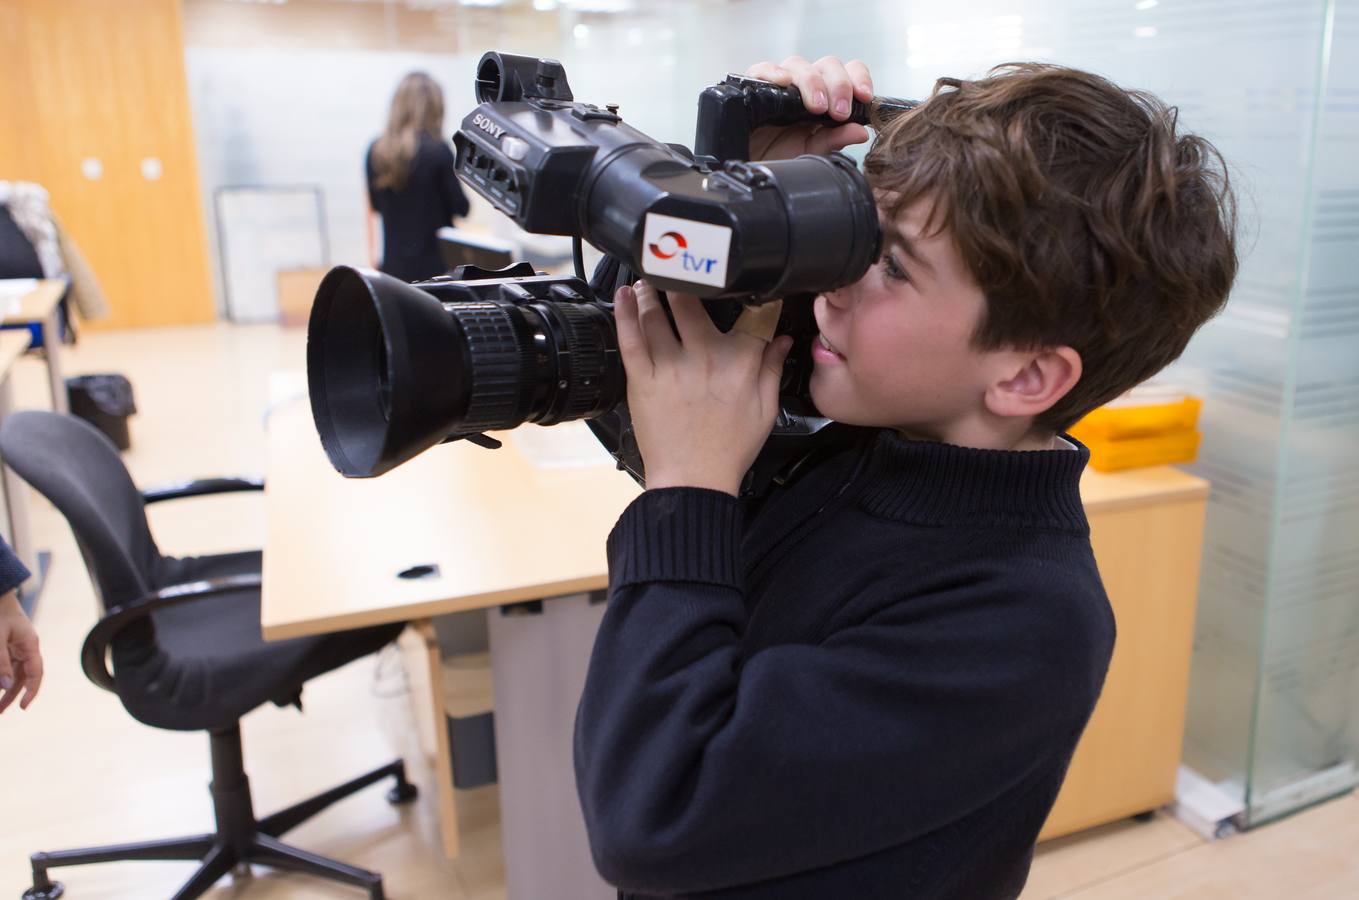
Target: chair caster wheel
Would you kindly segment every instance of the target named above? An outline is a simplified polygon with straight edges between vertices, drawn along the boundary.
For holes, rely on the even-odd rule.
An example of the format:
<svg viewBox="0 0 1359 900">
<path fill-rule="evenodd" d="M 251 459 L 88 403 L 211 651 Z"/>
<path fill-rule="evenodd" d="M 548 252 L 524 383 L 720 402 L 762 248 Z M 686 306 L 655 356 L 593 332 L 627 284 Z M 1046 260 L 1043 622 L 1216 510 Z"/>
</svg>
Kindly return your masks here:
<svg viewBox="0 0 1359 900">
<path fill-rule="evenodd" d="M 412 783 L 407 781 L 403 781 L 388 791 L 387 796 L 388 802 L 397 805 L 407 804 L 417 798 L 419 793 L 418 788 Z"/>
<path fill-rule="evenodd" d="M 64 894 L 64 885 L 60 882 L 51 882 L 50 886 L 46 888 L 39 888 L 35 887 L 27 889 L 22 896 L 22 900 L 56 900 Z"/>
</svg>

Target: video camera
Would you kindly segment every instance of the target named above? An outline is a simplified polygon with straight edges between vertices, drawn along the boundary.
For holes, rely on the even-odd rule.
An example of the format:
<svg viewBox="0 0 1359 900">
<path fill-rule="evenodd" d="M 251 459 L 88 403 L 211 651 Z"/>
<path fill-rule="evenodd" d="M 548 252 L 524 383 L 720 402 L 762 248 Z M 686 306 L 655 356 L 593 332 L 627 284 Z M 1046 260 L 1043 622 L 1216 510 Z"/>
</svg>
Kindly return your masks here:
<svg viewBox="0 0 1359 900">
<path fill-rule="evenodd" d="M 698 295 L 718 328 L 729 329 L 746 305 L 785 299 L 777 330 L 795 338 L 780 385 L 781 407 L 773 431 L 742 486 L 742 495 L 759 495 L 794 478 L 809 460 L 852 439 L 856 430 L 821 417 L 809 398 L 810 347 L 817 334 L 811 298 L 860 279 L 880 255 L 881 233 L 872 191 L 852 160 L 842 154 L 748 163 L 750 135 L 755 128 L 808 122 L 841 123 L 807 112 L 796 89 L 733 75 L 701 92 L 695 150 L 654 140 L 622 121 L 617 108 L 575 102 L 560 62 L 489 51 L 478 63 L 475 89 L 479 103 L 454 135 L 457 174 L 462 181 L 529 232 L 574 238 L 575 276 L 544 275 L 523 262 L 495 271 L 462 265 L 446 276 L 411 284 L 371 270 L 337 266 L 319 285 L 307 331 L 307 367 L 312 413 L 326 453 L 335 468 L 348 477 L 378 476 L 438 443 L 461 439 L 498 448 L 485 432 L 583 419 L 621 467 L 644 484 L 644 466 L 632 433 L 612 308 L 615 288 L 644 277 L 661 289 Z M 916 104 L 888 97 L 854 102 L 849 121 L 874 125 Z M 589 279 L 583 274 L 582 239 L 606 254 Z"/>
</svg>

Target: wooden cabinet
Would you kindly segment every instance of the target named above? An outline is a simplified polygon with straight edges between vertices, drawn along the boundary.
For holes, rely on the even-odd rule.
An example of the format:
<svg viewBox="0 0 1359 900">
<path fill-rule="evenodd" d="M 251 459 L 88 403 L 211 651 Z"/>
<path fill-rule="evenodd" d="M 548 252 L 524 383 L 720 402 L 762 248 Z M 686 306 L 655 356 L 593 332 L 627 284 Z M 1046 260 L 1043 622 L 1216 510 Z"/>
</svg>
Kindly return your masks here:
<svg viewBox="0 0 1359 900">
<path fill-rule="evenodd" d="M 0 179 L 37 181 L 48 189 L 54 212 L 87 256 L 111 303 L 111 317 L 98 326 L 121 327 L 211 322 L 215 314 L 188 99 L 179 0 L 0 0 Z"/>
<path fill-rule="evenodd" d="M 1087 470 L 1081 484 L 1095 555 L 1117 622 L 1118 636 L 1104 690 L 1076 753 L 1062 790 L 1039 839 L 1046 840 L 1157 808 L 1172 801 L 1182 745 L 1205 509 L 1209 487 L 1206 481 L 1168 466 L 1106 474 Z"/>
</svg>

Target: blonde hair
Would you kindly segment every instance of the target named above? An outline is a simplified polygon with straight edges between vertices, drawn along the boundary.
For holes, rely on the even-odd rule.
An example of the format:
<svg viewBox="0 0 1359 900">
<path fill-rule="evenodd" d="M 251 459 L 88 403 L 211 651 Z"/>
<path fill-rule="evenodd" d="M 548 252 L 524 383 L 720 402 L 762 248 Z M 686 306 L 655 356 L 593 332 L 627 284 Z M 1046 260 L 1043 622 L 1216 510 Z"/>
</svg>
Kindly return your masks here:
<svg viewBox="0 0 1359 900">
<path fill-rule="evenodd" d="M 409 176 L 410 164 L 418 149 L 421 135 L 428 135 L 437 139 L 441 137 L 444 113 L 443 94 L 438 84 L 426 72 L 416 71 L 404 76 L 394 94 L 385 131 L 375 143 L 372 152 L 375 187 L 379 189 L 389 188 L 400 191 Z"/>
</svg>

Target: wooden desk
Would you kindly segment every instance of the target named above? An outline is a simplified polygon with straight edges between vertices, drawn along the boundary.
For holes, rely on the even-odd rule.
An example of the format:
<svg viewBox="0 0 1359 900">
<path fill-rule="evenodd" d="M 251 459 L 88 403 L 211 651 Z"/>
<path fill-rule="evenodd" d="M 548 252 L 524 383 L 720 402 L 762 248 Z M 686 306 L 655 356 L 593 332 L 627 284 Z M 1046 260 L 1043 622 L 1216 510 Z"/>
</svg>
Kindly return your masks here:
<svg viewBox="0 0 1359 900">
<path fill-rule="evenodd" d="M 456 799 L 451 779 L 452 755 L 444 719 L 444 670 L 430 617 L 600 589 L 607 585 L 605 538 L 621 512 L 640 490 L 627 476 L 615 470 L 602 448 L 591 446 L 601 464 L 546 467 L 534 464 L 512 435 L 500 435 L 506 446 L 494 451 L 461 442 L 438 447 L 378 479 L 349 480 L 336 473 L 323 454 L 312 420 L 302 378 L 275 377 L 269 422 L 265 544 L 261 612 L 263 636 L 271 640 L 412 619 L 422 644 L 423 668 L 411 673 L 427 703 L 438 776 L 438 805 L 444 851 L 451 858 L 459 853 Z M 398 573 L 422 564 L 438 566 L 436 577 L 404 579 Z"/>
<path fill-rule="evenodd" d="M 429 616 L 603 588 L 606 584 L 605 536 L 638 489 L 627 477 L 607 466 L 552 470 L 532 466 L 510 438 L 499 452 L 461 443 L 438 448 L 375 481 L 345 480 L 333 471 L 319 446 L 305 398 L 298 394 L 271 415 L 266 503 L 268 518 L 262 613 L 264 637 L 272 639 L 416 618 L 429 663 L 425 673 L 416 673 L 422 691 L 438 694 L 444 678 Z M 1206 482 L 1167 466 L 1108 475 L 1087 470 L 1081 484 L 1098 562 L 1118 620 L 1119 637 L 1106 688 L 1043 835 L 1044 839 L 1156 808 L 1172 800 L 1182 735 Z M 446 853 L 457 853 L 456 810 L 450 778 L 440 778 L 440 812 Z M 577 634 L 574 643 L 541 643 L 530 653 L 518 651 L 507 664 L 517 669 L 546 654 L 588 654 L 589 643 Z M 492 661 L 496 663 L 497 753 L 512 752 L 502 721 L 500 666 L 495 643 L 493 620 Z M 411 565 L 438 564 L 441 578 L 403 582 L 396 574 Z M 570 706 L 563 727 L 568 729 L 573 702 L 564 689 L 551 699 L 555 707 Z M 447 733 L 439 727 L 439 765 L 448 773 Z M 502 779 L 502 806 L 511 785 Z"/>
<path fill-rule="evenodd" d="M 20 298 L 18 311 L 3 316 L 3 325 L 40 324 L 43 330 L 43 352 L 46 360 L 53 410 L 60 413 L 68 413 L 68 400 L 63 375 L 60 319 L 58 305 L 67 288 L 65 281 L 54 279 L 38 280 L 35 287 Z"/>
<path fill-rule="evenodd" d="M 462 441 L 435 448 L 378 479 L 344 479 L 324 457 L 305 397 L 295 397 L 272 411 L 269 424 L 262 624 L 264 637 L 270 640 L 439 615 L 604 588 L 607 582 L 604 540 L 624 508 L 639 493 L 636 484 L 609 464 L 549 468 L 533 465 L 510 434 L 500 435 L 506 446 L 494 452 Z M 412 566 L 437 564 L 440 576 L 406 581 L 398 574 Z"/>
</svg>

